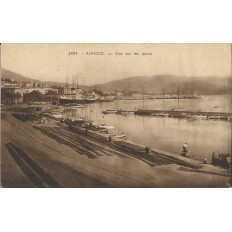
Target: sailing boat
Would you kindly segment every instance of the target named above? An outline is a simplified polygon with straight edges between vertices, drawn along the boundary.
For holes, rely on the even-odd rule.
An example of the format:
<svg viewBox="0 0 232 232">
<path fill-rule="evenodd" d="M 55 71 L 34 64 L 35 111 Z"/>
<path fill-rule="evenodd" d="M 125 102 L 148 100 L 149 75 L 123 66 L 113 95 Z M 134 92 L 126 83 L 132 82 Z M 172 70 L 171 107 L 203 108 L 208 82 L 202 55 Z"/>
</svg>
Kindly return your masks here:
<svg viewBox="0 0 232 232">
<path fill-rule="evenodd" d="M 177 96 L 178 102 L 178 106 L 171 109 L 171 110 L 176 111 L 185 111 L 186 109 L 184 107 L 180 107 L 180 95 L 179 97 L 180 93 L 179 84 L 178 86 L 178 98 Z"/>
<path fill-rule="evenodd" d="M 163 112 L 155 112 L 150 115 L 154 116 L 167 117 L 169 116 L 169 114 L 165 112 L 165 101 L 164 103 L 165 98 L 165 94 L 164 92 L 163 99 Z"/>
<path fill-rule="evenodd" d="M 116 99 L 115 103 L 114 101 L 115 105 L 114 109 L 111 109 L 107 110 L 101 112 L 104 114 L 114 114 L 118 113 L 119 109 L 118 106 L 119 108 L 119 104 L 118 95 L 116 95 Z"/>
<path fill-rule="evenodd" d="M 123 105 L 125 105 L 125 109 L 123 111 L 123 109 L 119 111 L 118 110 L 118 114 L 120 114 L 126 116 L 130 113 L 127 111 L 127 102 L 126 104 L 123 100 Z"/>
<path fill-rule="evenodd" d="M 167 117 L 170 115 L 167 113 L 165 113 L 165 93 L 164 91 L 163 102 L 163 113 L 160 113 L 160 116 Z"/>
</svg>

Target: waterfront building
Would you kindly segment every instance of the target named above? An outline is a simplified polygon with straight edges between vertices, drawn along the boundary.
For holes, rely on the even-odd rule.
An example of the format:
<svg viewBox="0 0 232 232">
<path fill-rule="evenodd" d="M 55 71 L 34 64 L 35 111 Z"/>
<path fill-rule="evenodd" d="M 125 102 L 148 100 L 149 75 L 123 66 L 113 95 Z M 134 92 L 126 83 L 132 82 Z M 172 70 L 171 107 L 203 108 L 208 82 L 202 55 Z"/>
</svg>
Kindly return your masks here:
<svg viewBox="0 0 232 232">
<path fill-rule="evenodd" d="M 18 104 L 22 103 L 23 99 L 23 97 L 24 89 L 19 87 L 2 87 L 1 90 L 1 104 L 11 105 L 14 104 Z"/>
</svg>

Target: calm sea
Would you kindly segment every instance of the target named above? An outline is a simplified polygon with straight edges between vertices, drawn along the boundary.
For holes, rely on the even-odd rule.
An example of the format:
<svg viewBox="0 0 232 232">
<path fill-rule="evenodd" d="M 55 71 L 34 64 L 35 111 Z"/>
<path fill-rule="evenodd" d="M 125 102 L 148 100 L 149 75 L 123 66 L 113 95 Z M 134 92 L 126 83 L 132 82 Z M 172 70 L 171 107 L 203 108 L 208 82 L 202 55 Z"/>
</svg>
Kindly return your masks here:
<svg viewBox="0 0 232 232">
<path fill-rule="evenodd" d="M 87 105 L 83 108 L 65 108 L 64 113 L 65 117 L 74 118 L 84 117 L 97 123 L 102 123 L 114 126 L 127 134 L 127 140 L 146 146 L 148 146 L 173 153 L 179 155 L 181 149 L 184 143 L 187 142 L 192 158 L 199 160 L 203 160 L 204 155 L 208 155 L 208 160 L 211 161 L 211 155 L 214 151 L 231 153 L 231 129 L 232 125 L 230 121 L 212 120 L 207 120 L 199 119 L 195 120 L 189 119 L 180 119 L 168 117 L 158 117 L 136 116 L 132 114 L 126 115 L 119 115 L 113 114 L 103 115 L 102 111 L 109 109 L 113 109 L 116 107 L 127 110 L 144 109 L 169 109 L 177 107 L 177 100 L 173 99 L 157 99 L 151 100 L 123 100 L 107 103 L 96 103 Z M 189 110 L 194 110 L 226 112 L 231 112 L 231 96 L 203 96 L 202 99 L 180 99 L 179 106 Z"/>
</svg>

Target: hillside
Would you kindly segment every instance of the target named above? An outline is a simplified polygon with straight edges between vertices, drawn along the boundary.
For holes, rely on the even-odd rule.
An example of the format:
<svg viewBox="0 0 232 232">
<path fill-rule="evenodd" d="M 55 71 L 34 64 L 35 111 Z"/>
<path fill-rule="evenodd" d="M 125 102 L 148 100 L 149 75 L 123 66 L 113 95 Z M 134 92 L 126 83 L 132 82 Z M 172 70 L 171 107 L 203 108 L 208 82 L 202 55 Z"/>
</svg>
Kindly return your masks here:
<svg viewBox="0 0 232 232">
<path fill-rule="evenodd" d="M 5 69 L 1 68 L 1 78 L 8 79 L 10 79 L 10 81 L 13 77 L 14 81 L 27 82 L 37 82 L 39 84 L 46 84 L 50 86 L 63 86 L 67 83 L 59 82 L 43 81 L 38 80 L 27 77 L 24 76 L 14 72 L 9 71 Z M 85 89 L 89 88 L 86 86 L 80 86 L 81 88 Z"/>
<path fill-rule="evenodd" d="M 66 83 L 58 82 L 42 81 L 41 81 L 34 79 L 29 78 L 14 72 L 12 72 L 2 68 L 1 71 L 1 78 L 8 79 L 10 79 L 10 81 L 13 77 L 14 81 L 27 82 L 36 82 L 40 84 L 57 85 L 63 85 Z"/>
<path fill-rule="evenodd" d="M 194 94 L 192 93 L 201 94 L 210 94 L 208 95 L 217 94 L 228 94 L 232 92 L 232 79 L 228 77 L 207 77 L 209 78 L 201 77 L 182 77 L 171 75 L 161 75 L 157 76 L 153 76 L 147 77 L 142 76 L 134 77 L 130 77 L 125 79 L 113 81 L 103 84 L 93 86 L 95 88 L 102 91 L 124 90 L 139 92 L 143 92 L 143 88 L 146 93 L 160 94 L 166 93 L 167 94 L 176 94 L 179 85 L 181 94 Z"/>
<path fill-rule="evenodd" d="M 164 94 L 162 93 L 171 94 L 176 94 L 179 85 L 181 95 L 182 94 L 194 94 L 192 93 L 209 95 L 218 94 L 232 94 L 232 77 L 207 77 L 209 78 L 201 77 L 184 77 L 172 75 L 158 75 L 156 76 L 143 76 L 129 77 L 124 79 L 108 82 L 104 84 L 98 84 L 91 87 L 98 90 L 107 92 L 111 92 L 115 90 L 127 90 L 133 92 L 142 92 L 144 87 L 145 93 L 156 94 Z M 65 83 L 59 82 L 41 81 L 29 78 L 13 72 L 9 71 L 5 69 L 1 69 L 1 78 L 8 79 L 12 79 L 12 78 L 16 81 L 32 82 L 36 82 L 40 84 L 47 84 L 51 86 L 58 85 L 65 85 Z M 89 89 L 89 87 L 84 85 L 79 86 L 84 89 Z"/>
</svg>

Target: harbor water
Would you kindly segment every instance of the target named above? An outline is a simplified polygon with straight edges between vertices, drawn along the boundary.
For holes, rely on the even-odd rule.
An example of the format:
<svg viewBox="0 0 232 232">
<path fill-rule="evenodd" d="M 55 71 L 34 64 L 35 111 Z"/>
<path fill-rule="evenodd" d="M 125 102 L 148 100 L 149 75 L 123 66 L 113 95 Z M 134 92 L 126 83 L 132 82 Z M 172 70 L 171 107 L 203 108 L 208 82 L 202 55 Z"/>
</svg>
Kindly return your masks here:
<svg viewBox="0 0 232 232">
<path fill-rule="evenodd" d="M 207 155 L 210 163 L 212 152 L 227 153 L 231 153 L 231 122 L 219 120 L 209 120 L 185 118 L 181 119 L 168 117 L 146 116 L 136 116 L 133 114 L 122 115 L 116 114 L 102 114 L 102 111 L 111 109 L 115 109 L 115 107 L 125 110 L 147 109 L 166 110 L 178 107 L 177 106 L 177 99 L 148 99 L 144 100 L 118 100 L 113 102 L 95 103 L 86 105 L 82 108 L 77 108 L 65 107 L 64 113 L 64 117 L 75 119 L 76 118 L 86 118 L 87 120 L 91 120 L 95 123 L 99 123 L 114 126 L 119 130 L 127 134 L 127 140 L 146 146 L 170 152 L 179 155 L 180 152 L 184 143 L 187 142 L 190 153 L 192 158 L 202 161 L 204 156 Z M 180 99 L 178 106 L 187 110 L 227 112 L 231 112 L 231 96 L 204 96 L 200 99 Z"/>
</svg>

